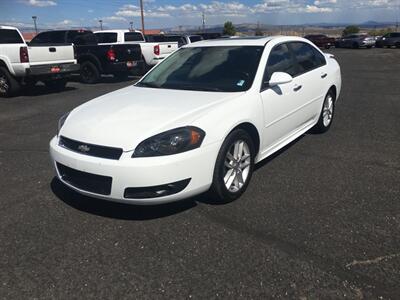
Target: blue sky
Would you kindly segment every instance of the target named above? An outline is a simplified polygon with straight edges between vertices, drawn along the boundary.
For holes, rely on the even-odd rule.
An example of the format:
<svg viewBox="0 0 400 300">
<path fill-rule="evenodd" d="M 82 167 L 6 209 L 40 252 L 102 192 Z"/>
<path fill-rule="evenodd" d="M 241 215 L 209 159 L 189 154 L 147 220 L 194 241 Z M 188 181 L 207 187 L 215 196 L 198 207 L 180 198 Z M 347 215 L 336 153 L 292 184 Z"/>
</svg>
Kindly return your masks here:
<svg viewBox="0 0 400 300">
<path fill-rule="evenodd" d="M 183 25 L 201 26 L 201 12 L 205 13 L 207 25 L 221 24 L 227 20 L 233 21 L 235 23 L 258 22 L 277 25 L 313 23 L 320 22 L 352 22 L 356 23 L 370 20 L 381 21 L 395 21 L 400 18 L 400 0 L 144 0 L 145 12 L 146 16 L 145 21 L 147 28 L 162 28 Z M 116 0 L 0 0 L 0 24 L 8 24 L 21 27 L 32 26 L 32 15 L 38 16 L 38 28 L 67 28 L 71 26 L 92 27 L 98 25 L 98 20 L 102 19 L 105 27 L 112 28 L 127 28 L 132 20 L 136 28 L 140 28 L 140 21 L 139 0 L 132 1 Z"/>
</svg>

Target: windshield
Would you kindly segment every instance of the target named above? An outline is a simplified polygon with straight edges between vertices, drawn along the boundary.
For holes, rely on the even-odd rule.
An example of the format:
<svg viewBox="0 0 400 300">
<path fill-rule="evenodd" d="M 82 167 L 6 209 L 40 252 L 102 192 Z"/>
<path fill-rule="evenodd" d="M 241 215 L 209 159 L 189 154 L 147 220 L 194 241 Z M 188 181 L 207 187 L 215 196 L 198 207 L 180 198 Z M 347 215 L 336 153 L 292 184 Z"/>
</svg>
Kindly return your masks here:
<svg viewBox="0 0 400 300">
<path fill-rule="evenodd" d="M 182 48 L 174 53 L 157 66 L 136 85 L 143 87 L 186 90 L 213 91 L 226 92 L 237 92 L 249 90 L 253 82 L 263 50 L 263 46 L 218 46 L 216 47 L 196 47 Z"/>
</svg>

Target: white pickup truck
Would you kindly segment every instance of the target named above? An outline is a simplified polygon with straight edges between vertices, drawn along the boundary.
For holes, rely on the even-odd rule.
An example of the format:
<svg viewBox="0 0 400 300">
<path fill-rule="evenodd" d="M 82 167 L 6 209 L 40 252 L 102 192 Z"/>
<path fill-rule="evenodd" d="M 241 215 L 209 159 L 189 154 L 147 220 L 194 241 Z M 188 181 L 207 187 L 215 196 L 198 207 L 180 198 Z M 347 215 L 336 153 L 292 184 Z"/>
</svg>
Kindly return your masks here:
<svg viewBox="0 0 400 300">
<path fill-rule="evenodd" d="M 80 71 L 75 57 L 73 44 L 57 45 L 58 46 L 51 45 L 31 46 L 26 43 L 18 28 L 7 26 L 0 26 L 0 97 L 6 97 L 14 95 L 19 91 L 22 85 L 30 85 L 34 84 L 38 81 L 42 81 L 47 87 L 58 90 L 64 88 L 67 82 L 67 77 L 73 72 Z"/>
<path fill-rule="evenodd" d="M 161 61 L 173 52 L 178 49 L 178 42 L 166 42 L 152 43 L 146 42 L 145 38 L 141 31 L 119 30 L 104 30 L 94 32 L 98 40 L 98 44 L 121 44 L 126 43 L 135 44 L 139 44 L 141 48 L 142 54 L 146 69 L 148 69 L 156 64 Z"/>
</svg>

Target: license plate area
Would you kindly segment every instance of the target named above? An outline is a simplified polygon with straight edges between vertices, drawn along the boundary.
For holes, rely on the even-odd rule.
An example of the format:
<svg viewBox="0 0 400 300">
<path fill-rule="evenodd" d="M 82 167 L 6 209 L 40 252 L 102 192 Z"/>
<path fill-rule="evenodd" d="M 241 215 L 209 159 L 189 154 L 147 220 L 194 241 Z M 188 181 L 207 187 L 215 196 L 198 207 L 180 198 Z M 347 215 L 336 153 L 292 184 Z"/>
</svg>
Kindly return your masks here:
<svg viewBox="0 0 400 300">
<path fill-rule="evenodd" d="M 126 64 L 128 68 L 131 68 L 137 66 L 137 62 L 135 61 L 127 61 Z"/>
</svg>

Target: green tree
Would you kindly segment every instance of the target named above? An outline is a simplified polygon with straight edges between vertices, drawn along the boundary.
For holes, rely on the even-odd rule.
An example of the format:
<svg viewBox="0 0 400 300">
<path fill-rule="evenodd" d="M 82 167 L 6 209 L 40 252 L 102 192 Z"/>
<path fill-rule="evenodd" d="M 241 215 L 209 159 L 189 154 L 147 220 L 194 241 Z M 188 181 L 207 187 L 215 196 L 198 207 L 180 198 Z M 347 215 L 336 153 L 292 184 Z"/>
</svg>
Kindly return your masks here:
<svg viewBox="0 0 400 300">
<path fill-rule="evenodd" d="M 224 23 L 223 35 L 235 36 L 234 35 L 236 34 L 236 30 L 232 22 L 228 21 Z"/>
<path fill-rule="evenodd" d="M 358 26 L 350 25 L 352 26 L 347 26 L 343 31 L 343 36 L 346 36 L 352 34 L 356 34 L 360 32 L 360 28 Z"/>
</svg>

